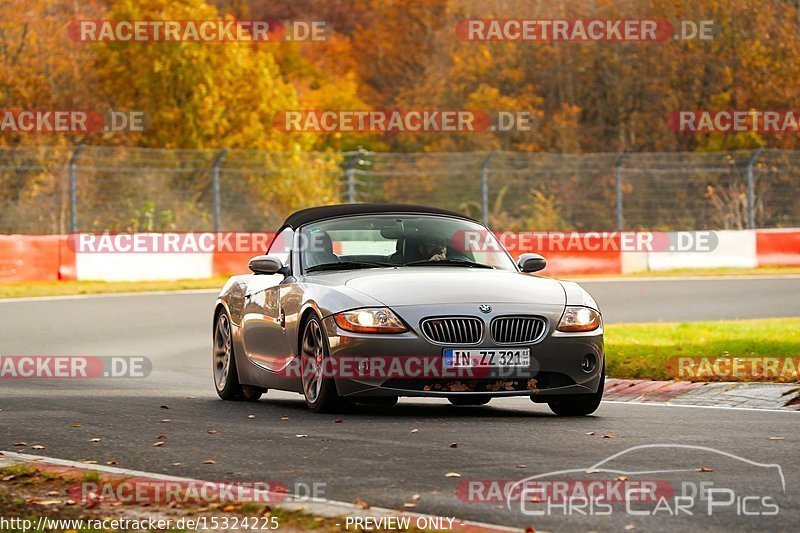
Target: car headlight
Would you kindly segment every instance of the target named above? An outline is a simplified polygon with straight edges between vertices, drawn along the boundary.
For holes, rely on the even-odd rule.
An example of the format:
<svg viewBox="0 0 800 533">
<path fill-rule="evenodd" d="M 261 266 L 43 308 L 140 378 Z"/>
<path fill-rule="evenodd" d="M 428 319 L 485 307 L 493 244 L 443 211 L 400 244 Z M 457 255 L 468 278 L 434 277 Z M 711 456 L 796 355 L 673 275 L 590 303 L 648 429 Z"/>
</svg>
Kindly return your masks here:
<svg viewBox="0 0 800 533">
<path fill-rule="evenodd" d="M 389 308 L 364 308 L 339 313 L 334 315 L 334 319 L 337 325 L 343 330 L 360 333 L 401 333 L 409 330 L 406 326 Z"/>
<path fill-rule="evenodd" d="M 574 306 L 568 306 L 557 328 L 558 331 L 565 332 L 580 332 L 591 331 L 599 327 L 600 323 L 600 313 L 590 308 Z"/>
</svg>

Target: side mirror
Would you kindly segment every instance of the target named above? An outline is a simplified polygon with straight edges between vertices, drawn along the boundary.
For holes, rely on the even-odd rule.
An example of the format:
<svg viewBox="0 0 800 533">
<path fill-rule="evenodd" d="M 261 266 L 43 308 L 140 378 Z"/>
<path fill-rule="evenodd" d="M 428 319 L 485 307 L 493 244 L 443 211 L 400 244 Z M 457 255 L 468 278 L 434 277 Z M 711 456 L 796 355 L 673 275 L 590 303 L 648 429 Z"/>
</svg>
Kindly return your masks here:
<svg viewBox="0 0 800 533">
<path fill-rule="evenodd" d="M 280 260 L 276 257 L 271 255 L 259 255 L 250 259 L 248 265 L 251 271 L 257 274 L 266 274 L 268 275 L 285 272 L 284 266 Z"/>
<path fill-rule="evenodd" d="M 542 255 L 534 253 L 526 253 L 519 256 L 517 263 L 518 266 L 523 273 L 530 273 L 539 271 L 545 268 L 546 264 L 546 260 Z"/>
</svg>

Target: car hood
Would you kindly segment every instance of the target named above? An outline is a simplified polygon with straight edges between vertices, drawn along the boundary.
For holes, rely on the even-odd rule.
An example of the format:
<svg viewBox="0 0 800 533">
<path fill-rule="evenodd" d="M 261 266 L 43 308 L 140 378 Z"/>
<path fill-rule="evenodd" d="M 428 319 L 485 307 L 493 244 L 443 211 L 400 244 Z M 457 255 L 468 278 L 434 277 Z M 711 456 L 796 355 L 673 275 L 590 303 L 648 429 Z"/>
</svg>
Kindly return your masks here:
<svg viewBox="0 0 800 533">
<path fill-rule="evenodd" d="M 548 278 L 536 277 L 515 272 L 472 268 L 442 267 L 414 267 L 390 269 L 374 269 L 319 273 L 307 278 L 326 285 L 342 285 L 365 294 L 389 306 L 418 305 L 457 303 L 517 303 L 566 305 L 565 290 L 559 282 Z"/>
</svg>

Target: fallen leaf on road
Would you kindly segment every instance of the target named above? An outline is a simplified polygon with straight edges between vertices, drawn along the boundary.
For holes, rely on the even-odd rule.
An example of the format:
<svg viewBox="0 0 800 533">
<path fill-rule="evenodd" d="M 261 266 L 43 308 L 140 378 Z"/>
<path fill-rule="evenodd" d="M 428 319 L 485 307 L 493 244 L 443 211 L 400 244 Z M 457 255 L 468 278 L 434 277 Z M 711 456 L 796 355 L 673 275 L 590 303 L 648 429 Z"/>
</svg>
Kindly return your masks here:
<svg viewBox="0 0 800 533">
<path fill-rule="evenodd" d="M 10 481 L 16 478 L 18 476 L 12 474 L 12 475 L 3 476 L 2 481 Z"/>
<path fill-rule="evenodd" d="M 39 500 L 41 501 L 37 501 L 31 502 L 38 505 L 45 506 L 58 505 L 62 503 L 62 501 L 60 500 Z"/>
<path fill-rule="evenodd" d="M 155 438 L 158 440 L 166 439 L 167 437 L 167 436 L 163 434 L 160 434 L 155 436 Z"/>
<path fill-rule="evenodd" d="M 519 464 L 518 463 L 517 468 L 522 469 L 526 468 L 526 465 L 524 464 Z"/>
<path fill-rule="evenodd" d="M 335 418 L 334 423 L 342 423 L 344 422 L 340 419 L 336 419 Z"/>
<path fill-rule="evenodd" d="M 99 438 L 93 438 L 88 441 L 90 442 L 101 442 L 101 439 Z"/>
<path fill-rule="evenodd" d="M 96 464 L 99 463 L 95 460 L 82 460 L 81 462 L 85 464 Z"/>
<path fill-rule="evenodd" d="M 596 432 L 592 431 L 588 432 L 585 434 L 591 436 L 596 435 Z"/>
<path fill-rule="evenodd" d="M 632 530 L 636 529 L 636 526 L 633 524 L 629 524 L 624 527 L 624 530 Z"/>
<path fill-rule="evenodd" d="M 418 501 L 421 497 L 419 494 L 415 494 L 412 496 L 412 500 L 414 501 Z"/>
<path fill-rule="evenodd" d="M 419 431 L 419 429 L 415 428 L 410 431 L 412 433 L 418 433 Z"/>
<path fill-rule="evenodd" d="M 33 445 L 31 448 L 35 450 L 40 450 L 45 449 L 45 446 L 41 445 Z"/>
<path fill-rule="evenodd" d="M 305 438 L 309 436 L 306 434 L 296 434 L 295 436 L 298 438 Z"/>
<path fill-rule="evenodd" d="M 614 438 L 614 435 L 611 433 L 610 433 L 603 435 L 603 437 L 601 438 L 608 439 Z"/>
<path fill-rule="evenodd" d="M 27 443 L 20 441 L 14 443 L 14 446 L 23 447 L 23 446 L 27 446 Z"/>
<path fill-rule="evenodd" d="M 74 428 L 78 428 L 82 427 L 82 425 L 78 423 L 74 424 L 72 424 L 71 427 Z"/>
<path fill-rule="evenodd" d="M 216 464 L 216 461 L 215 461 L 211 459 L 207 459 L 202 462 L 202 464 Z"/>
<path fill-rule="evenodd" d="M 448 446 L 451 448 L 456 448 L 458 447 L 458 443 L 452 443 Z"/>
<path fill-rule="evenodd" d="M 614 479 L 617 481 L 626 481 L 630 478 L 627 476 L 620 476 Z"/>
<path fill-rule="evenodd" d="M 281 420 L 285 421 L 291 419 L 287 416 L 283 416 L 282 415 Z"/>
<path fill-rule="evenodd" d="M 232 511 L 236 509 L 236 506 L 231 504 L 223 508 L 223 511 L 228 512 Z"/>
<path fill-rule="evenodd" d="M 356 500 L 354 503 L 354 505 L 363 509 L 369 509 L 370 507 L 370 505 L 362 500 Z"/>
<path fill-rule="evenodd" d="M 161 405 L 160 408 L 163 409 L 169 409 L 169 407 L 165 405 Z"/>
<path fill-rule="evenodd" d="M 783 440 L 786 438 L 782 436 L 769 436 L 768 439 L 771 440 Z"/>
<path fill-rule="evenodd" d="M 697 472 L 712 472 L 714 471 L 713 468 L 702 466 L 696 469 Z"/>
<path fill-rule="evenodd" d="M 250 416 L 249 414 L 247 418 L 250 419 L 254 419 L 256 418 L 255 415 L 251 414 Z"/>
<path fill-rule="evenodd" d="M 107 465 L 114 465 L 118 464 L 118 461 L 114 460 L 111 460 L 106 462 Z"/>
<path fill-rule="evenodd" d="M 160 447 L 164 445 L 165 443 L 162 441 L 158 441 L 154 443 L 153 444 L 152 446 L 156 447 Z"/>
<path fill-rule="evenodd" d="M 167 418 L 160 420 L 160 423 L 170 423 L 171 421 L 171 419 Z"/>
<path fill-rule="evenodd" d="M 403 506 L 405 508 L 415 508 L 418 506 L 414 503 L 404 503 Z"/>
<path fill-rule="evenodd" d="M 461 477 L 461 474 L 460 474 L 456 472 L 449 472 L 444 476 L 450 478 Z"/>
<path fill-rule="evenodd" d="M 217 434 L 218 432 L 218 431 L 214 429 L 210 429 L 206 432 L 208 432 L 208 434 Z"/>
<path fill-rule="evenodd" d="M 196 399 L 196 397 L 194 396 L 187 396 L 184 398 L 189 399 Z"/>
<path fill-rule="evenodd" d="M 180 462 L 176 462 L 171 465 L 173 466 L 182 466 L 182 463 Z"/>
<path fill-rule="evenodd" d="M 100 499 L 96 492 L 89 492 L 84 499 L 84 505 L 88 508 L 95 507 L 100 503 Z"/>
</svg>

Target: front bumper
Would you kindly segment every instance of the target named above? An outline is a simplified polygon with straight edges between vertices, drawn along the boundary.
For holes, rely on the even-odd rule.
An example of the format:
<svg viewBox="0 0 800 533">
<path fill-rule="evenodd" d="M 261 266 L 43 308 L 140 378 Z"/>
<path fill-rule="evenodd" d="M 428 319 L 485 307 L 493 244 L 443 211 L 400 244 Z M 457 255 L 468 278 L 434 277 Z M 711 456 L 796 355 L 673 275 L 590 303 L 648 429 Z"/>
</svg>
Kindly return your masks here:
<svg viewBox="0 0 800 533">
<path fill-rule="evenodd" d="M 555 331 L 564 309 L 561 305 L 546 306 L 538 305 L 532 310 L 531 306 L 492 304 L 492 314 L 464 313 L 464 304 L 441 306 L 403 306 L 391 308 L 411 327 L 410 331 L 400 334 L 360 334 L 343 331 L 330 316 L 322 321 L 328 337 L 333 367 L 347 370 L 333 374 L 339 395 L 353 397 L 406 396 L 444 397 L 457 395 L 532 396 L 536 402 L 563 396 L 595 393 L 600 385 L 601 374 L 604 364 L 603 341 L 603 326 L 589 333 L 564 333 Z M 419 325 L 421 319 L 432 316 L 462 316 L 466 314 L 482 319 L 487 332 L 491 318 L 506 315 L 537 315 L 547 319 L 548 329 L 543 339 L 533 344 L 496 345 L 487 334 L 481 343 L 468 347 L 494 349 L 531 348 L 531 366 L 499 370 L 475 369 L 471 372 L 442 369 L 444 349 L 460 347 L 435 344 L 422 335 Z M 581 368 L 581 362 L 587 354 L 596 359 L 596 366 L 588 373 Z"/>
</svg>

